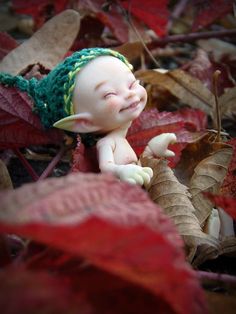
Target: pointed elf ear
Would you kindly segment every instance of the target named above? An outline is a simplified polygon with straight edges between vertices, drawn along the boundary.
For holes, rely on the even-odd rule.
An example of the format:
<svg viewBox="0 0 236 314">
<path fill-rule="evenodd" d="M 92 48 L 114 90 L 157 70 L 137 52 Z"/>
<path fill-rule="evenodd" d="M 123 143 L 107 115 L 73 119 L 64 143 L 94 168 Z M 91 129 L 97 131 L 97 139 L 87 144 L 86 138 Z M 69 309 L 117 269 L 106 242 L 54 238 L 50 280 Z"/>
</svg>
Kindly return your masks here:
<svg viewBox="0 0 236 314">
<path fill-rule="evenodd" d="M 97 131 L 101 129 L 100 127 L 93 124 L 91 114 L 84 112 L 86 113 L 82 113 L 69 116 L 62 119 L 54 123 L 54 127 L 73 132 L 78 133 L 89 133 Z"/>
</svg>

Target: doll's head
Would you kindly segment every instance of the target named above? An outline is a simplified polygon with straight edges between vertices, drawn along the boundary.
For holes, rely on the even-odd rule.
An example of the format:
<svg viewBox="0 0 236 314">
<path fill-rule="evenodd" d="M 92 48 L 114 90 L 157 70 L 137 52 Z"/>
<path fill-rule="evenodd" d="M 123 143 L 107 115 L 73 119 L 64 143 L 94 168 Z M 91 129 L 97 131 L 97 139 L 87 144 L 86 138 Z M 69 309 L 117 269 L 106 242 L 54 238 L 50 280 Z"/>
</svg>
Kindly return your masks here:
<svg viewBox="0 0 236 314">
<path fill-rule="evenodd" d="M 13 77 L 4 73 L 0 73 L 0 82 L 11 86 L 15 86 L 29 94 L 34 101 L 34 109 L 41 119 L 42 124 L 47 128 L 54 126 L 62 129 L 80 133 L 103 132 L 107 132 L 126 124 L 130 122 L 140 114 L 146 103 L 146 91 L 135 78 L 131 70 L 132 66 L 128 62 L 125 57 L 113 50 L 104 48 L 91 48 L 79 51 L 67 58 L 49 73 L 46 77 L 39 81 L 35 79 L 27 80 L 19 76 Z"/>
</svg>

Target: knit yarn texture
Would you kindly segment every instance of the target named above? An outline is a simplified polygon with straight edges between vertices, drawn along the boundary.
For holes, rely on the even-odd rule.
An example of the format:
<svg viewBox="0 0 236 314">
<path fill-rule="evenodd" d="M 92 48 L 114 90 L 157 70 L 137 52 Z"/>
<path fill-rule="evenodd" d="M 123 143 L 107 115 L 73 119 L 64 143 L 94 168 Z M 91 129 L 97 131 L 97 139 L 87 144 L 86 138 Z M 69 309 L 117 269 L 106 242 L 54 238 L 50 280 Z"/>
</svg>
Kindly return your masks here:
<svg viewBox="0 0 236 314">
<path fill-rule="evenodd" d="M 88 48 L 74 53 L 56 66 L 47 76 L 40 80 L 33 78 L 29 80 L 26 79 L 21 76 L 13 76 L 9 74 L 1 72 L 0 75 L 0 83 L 9 86 L 14 86 L 25 92 L 33 99 L 34 103 L 33 111 L 39 115 L 42 123 L 45 128 L 49 128 L 53 126 L 54 123 L 61 119 L 74 114 L 72 100 L 73 93 L 75 85 L 75 78 L 79 71 L 87 64 L 94 59 L 100 56 L 107 56 L 105 55 L 116 57 L 126 64 L 129 69 L 132 69 L 132 66 L 125 57 L 116 51 L 105 48 Z"/>
</svg>

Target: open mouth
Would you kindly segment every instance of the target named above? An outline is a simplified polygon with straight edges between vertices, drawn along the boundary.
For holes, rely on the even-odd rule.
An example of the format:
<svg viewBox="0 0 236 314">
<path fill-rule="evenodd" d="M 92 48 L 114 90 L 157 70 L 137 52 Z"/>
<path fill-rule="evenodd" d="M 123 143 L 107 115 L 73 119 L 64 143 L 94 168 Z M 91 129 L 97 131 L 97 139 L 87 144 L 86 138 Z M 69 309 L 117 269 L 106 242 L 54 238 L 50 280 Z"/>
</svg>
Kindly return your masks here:
<svg viewBox="0 0 236 314">
<path fill-rule="evenodd" d="M 126 107 L 121 109 L 120 112 L 121 112 L 134 109 L 139 105 L 140 101 L 135 101 L 137 102 L 134 102 L 130 105 Z"/>
</svg>

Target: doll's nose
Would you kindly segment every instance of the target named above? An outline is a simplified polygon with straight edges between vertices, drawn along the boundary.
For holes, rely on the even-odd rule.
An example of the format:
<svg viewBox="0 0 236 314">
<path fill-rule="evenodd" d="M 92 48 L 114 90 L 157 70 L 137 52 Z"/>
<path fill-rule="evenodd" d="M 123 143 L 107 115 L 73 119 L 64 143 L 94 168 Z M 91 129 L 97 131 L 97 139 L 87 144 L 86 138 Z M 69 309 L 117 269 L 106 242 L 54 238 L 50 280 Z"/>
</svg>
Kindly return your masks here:
<svg viewBox="0 0 236 314">
<path fill-rule="evenodd" d="M 132 90 L 128 90 L 125 98 L 128 99 L 129 99 L 135 96 L 137 94 Z"/>
</svg>

